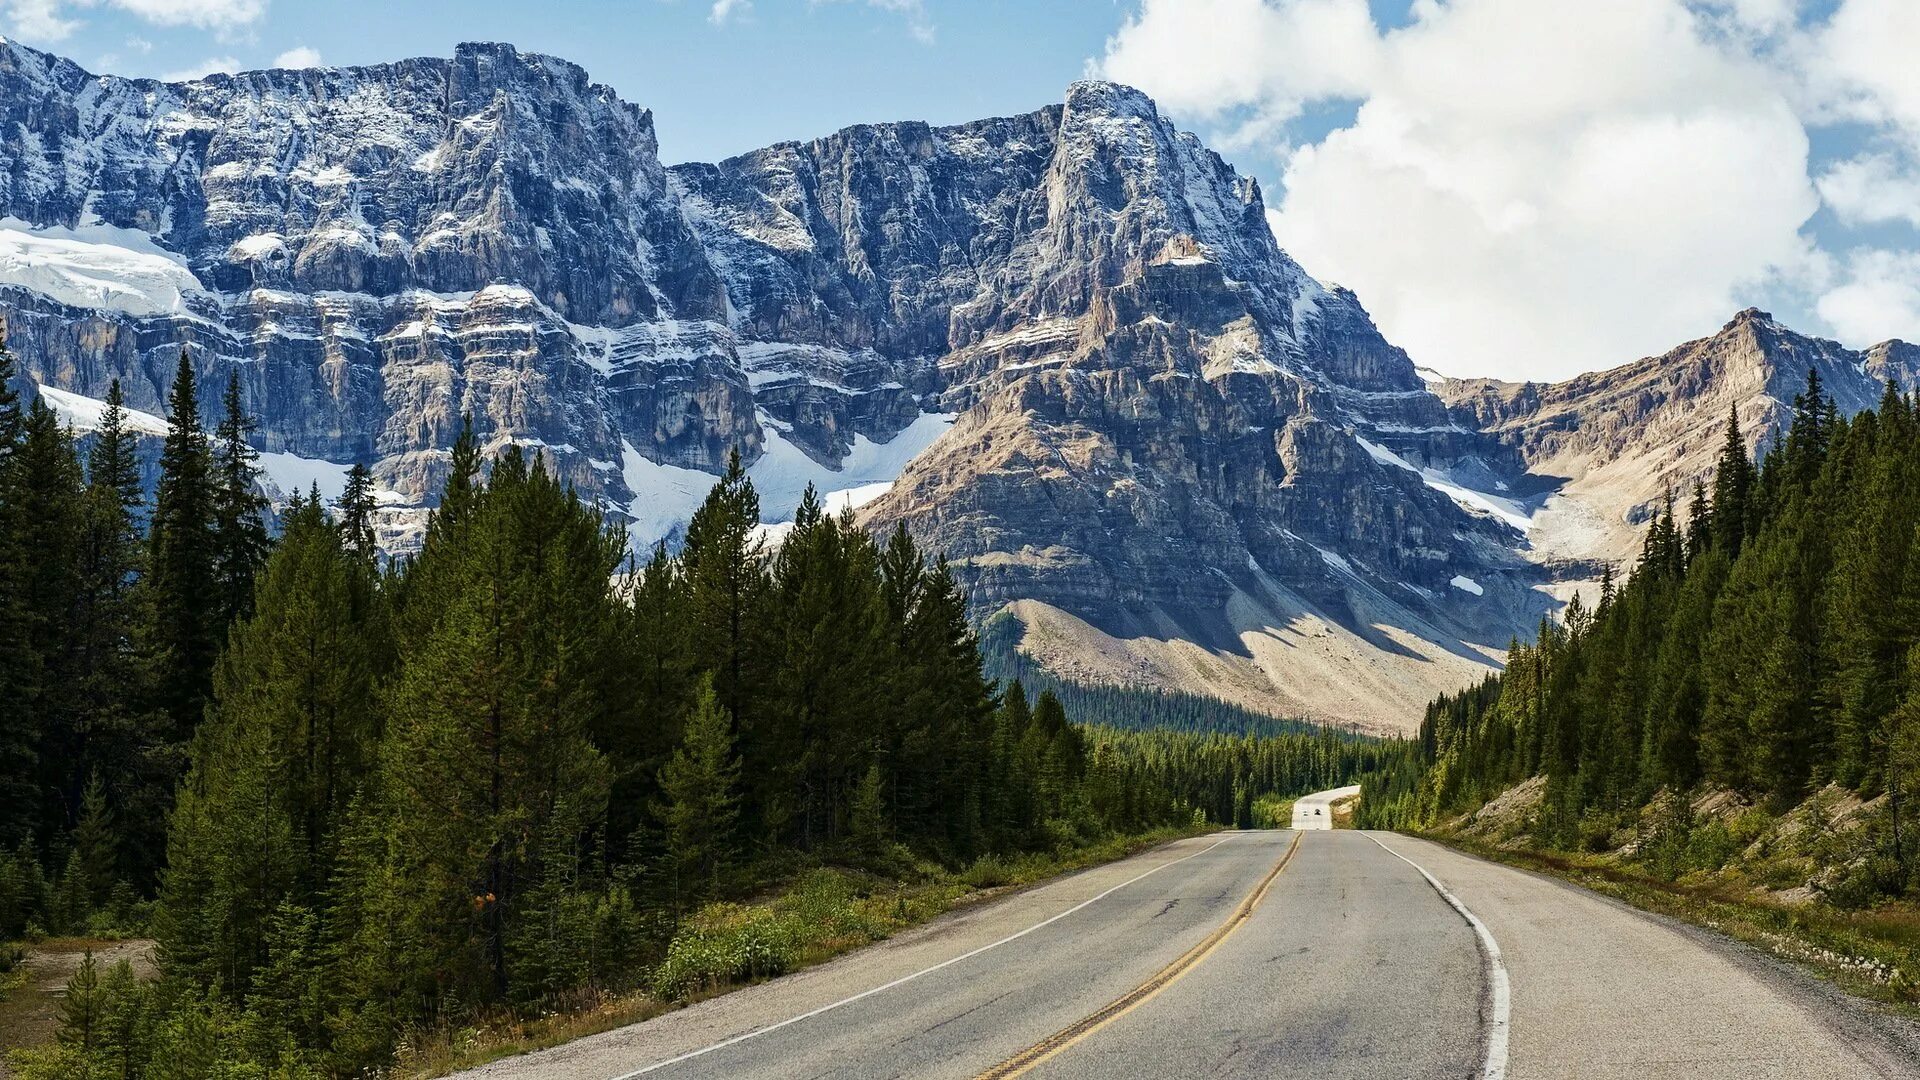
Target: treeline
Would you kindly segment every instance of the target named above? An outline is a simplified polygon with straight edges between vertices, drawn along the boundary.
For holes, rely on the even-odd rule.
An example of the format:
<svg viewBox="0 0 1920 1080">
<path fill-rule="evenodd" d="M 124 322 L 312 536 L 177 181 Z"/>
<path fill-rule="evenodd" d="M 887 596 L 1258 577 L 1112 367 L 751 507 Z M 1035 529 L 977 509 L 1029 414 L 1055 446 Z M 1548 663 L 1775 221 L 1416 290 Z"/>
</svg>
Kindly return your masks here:
<svg viewBox="0 0 1920 1080">
<path fill-rule="evenodd" d="M 882 544 L 807 496 L 777 551 L 761 548 L 758 499 L 737 457 L 690 522 L 682 550 L 633 564 L 623 535 L 543 466 L 511 447 L 489 462 L 465 429 L 418 555 L 383 565 L 374 545 L 371 479 L 357 468 L 336 505 L 298 496 L 270 540 L 237 385 L 211 438 L 201 429 L 192 365 L 181 357 L 155 501 L 144 506 L 117 389 L 85 455 L 42 403 L 0 398 L 1 605 L 6 709 L 0 759 L 7 848 L 0 864 L 0 934 L 130 927 L 147 918 L 161 948 L 158 984 L 87 968 L 67 1000 L 60 1047 L 22 1063 L 26 1076 L 356 1075 L 388 1064 L 409 1034 L 503 1011 L 544 1011 L 646 985 L 685 916 L 710 899 L 744 896 L 826 862 L 892 874 L 1075 846 L 1170 824 L 1247 822 L 1250 800 L 1336 782 L 1379 762 L 1374 746 L 1325 733 L 1262 738 L 1119 731 L 1075 725 L 1057 695 L 989 682 L 954 578 L 899 531 Z"/>
<path fill-rule="evenodd" d="M 1078 722 L 1126 729 L 1262 735 L 1319 734 L 1321 726 L 1305 720 L 1277 718 L 1207 696 L 1158 688 L 1091 685 L 1058 677 L 1017 650 L 1023 624 L 1008 612 L 990 618 L 980 632 L 985 674 L 1003 685 L 1019 682 L 1034 692 L 1051 691 Z"/>
<path fill-rule="evenodd" d="M 1869 796 L 1888 794 L 1883 847 L 1871 870 L 1883 891 L 1903 891 L 1914 881 L 1915 859 L 1908 794 L 1920 779 L 1920 629 L 1920 406 L 1890 384 L 1878 408 L 1843 419 L 1812 373 L 1795 401 L 1791 426 L 1756 465 L 1748 456 L 1735 418 L 1730 418 L 1711 487 L 1696 485 L 1683 519 L 1671 500 L 1651 525 L 1636 567 L 1624 586 L 1607 581 L 1594 608 L 1571 602 L 1562 625 L 1543 622 L 1536 643 L 1513 646 L 1505 674 L 1431 704 L 1420 732 L 1418 757 L 1369 778 L 1361 813 L 1375 825 L 1421 824 L 1478 804 L 1523 778 L 1548 778 L 1540 838 L 1564 846 L 1604 844 L 1613 828 L 1663 791 L 1685 793 L 1703 784 L 1729 788 L 1783 809 L 1829 783 Z"/>
<path fill-rule="evenodd" d="M 1357 738 L 1325 728 L 1308 733 L 1267 736 L 1102 728 L 1088 731 L 1090 761 L 1105 766 L 1096 774 L 1102 778 L 1119 775 L 1132 781 L 1121 788 L 1122 798 L 1130 790 L 1147 791 L 1178 806 L 1194 808 L 1209 821 L 1238 828 L 1267 827 L 1253 809 L 1263 796 L 1295 796 L 1351 783 L 1356 777 L 1379 774 L 1412 755 L 1407 741 Z M 1097 781 L 1094 787 L 1096 800 L 1103 795 Z"/>
<path fill-rule="evenodd" d="M 25 409 L 13 389 L 14 359 L 0 347 L 0 938 L 17 937 L 29 928 L 81 934 L 99 920 L 125 922 L 158 882 L 168 808 L 211 687 L 214 661 L 229 622 L 246 614 L 269 546 L 262 501 L 254 485 L 249 423 L 240 409 L 237 385 L 229 384 L 223 415 L 210 438 L 201 425 L 191 366 L 183 355 L 170 402 L 178 423 L 164 445 L 162 480 L 153 505 L 145 506 L 132 432 L 127 428 L 117 382 L 83 463 L 74 439 L 42 400 Z"/>
</svg>

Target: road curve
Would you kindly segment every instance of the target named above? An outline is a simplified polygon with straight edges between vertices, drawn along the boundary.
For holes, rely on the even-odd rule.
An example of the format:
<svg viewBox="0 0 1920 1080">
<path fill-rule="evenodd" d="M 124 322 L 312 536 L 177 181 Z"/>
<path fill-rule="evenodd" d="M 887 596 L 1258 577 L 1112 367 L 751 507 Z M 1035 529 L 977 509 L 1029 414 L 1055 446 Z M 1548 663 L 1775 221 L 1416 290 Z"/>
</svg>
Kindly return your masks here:
<svg viewBox="0 0 1920 1080">
<path fill-rule="evenodd" d="M 1792 1078 L 1920 1077 L 1920 1026 L 1873 1011 L 1800 973 L 1709 934 L 1646 915 L 1581 889 L 1393 834 L 1286 831 L 1221 834 L 1186 840 L 958 913 L 839 960 L 646 1022 L 461 1075 L 539 1080 L 611 1080 L 618 1077 L 1233 1077 Z M 1504 1054 L 1489 1059 L 1500 1017 L 1509 1018 Z M 1493 992 L 1496 969 L 1511 985 L 1504 1015 Z"/>
<path fill-rule="evenodd" d="M 1310 794 L 1296 799 L 1292 811 L 1291 828 L 1304 831 L 1329 830 L 1333 829 L 1332 803 L 1360 795 L 1361 786 L 1353 785 Z"/>
</svg>

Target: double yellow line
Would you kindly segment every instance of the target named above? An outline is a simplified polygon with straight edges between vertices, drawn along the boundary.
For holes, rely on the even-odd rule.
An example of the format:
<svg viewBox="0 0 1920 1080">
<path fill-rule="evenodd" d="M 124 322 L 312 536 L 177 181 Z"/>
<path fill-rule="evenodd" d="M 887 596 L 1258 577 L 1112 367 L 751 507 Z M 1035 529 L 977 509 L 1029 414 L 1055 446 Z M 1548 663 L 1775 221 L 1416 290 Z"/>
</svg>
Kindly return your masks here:
<svg viewBox="0 0 1920 1080">
<path fill-rule="evenodd" d="M 1264 898 L 1271 885 L 1292 859 L 1300 843 L 1300 833 L 1295 833 L 1292 841 L 1277 863 L 1241 902 L 1227 919 L 1196 946 L 1141 984 L 1099 1010 L 1016 1054 L 998 1065 L 979 1074 L 976 1080 L 1007 1080 L 1021 1075 L 1083 1040 L 1150 1000 L 1202 962 L 1246 921 Z"/>
</svg>

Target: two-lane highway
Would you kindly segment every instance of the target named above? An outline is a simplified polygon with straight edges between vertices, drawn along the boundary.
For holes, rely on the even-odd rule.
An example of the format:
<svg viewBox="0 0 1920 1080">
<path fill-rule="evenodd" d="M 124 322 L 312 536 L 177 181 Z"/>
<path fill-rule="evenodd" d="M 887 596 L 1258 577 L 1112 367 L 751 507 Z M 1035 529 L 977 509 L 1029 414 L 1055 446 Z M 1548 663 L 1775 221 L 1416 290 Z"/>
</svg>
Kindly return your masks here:
<svg viewBox="0 0 1920 1080">
<path fill-rule="evenodd" d="M 560 1048 L 496 1063 L 465 1076 L 581 1080 L 639 1077 L 1618 1077 L 1651 1078 L 1920 1077 L 1920 1028 L 1881 1014 L 1718 938 L 1625 908 L 1583 890 L 1393 834 L 1283 831 L 1220 834 L 1183 841 L 957 913 L 840 960 Z"/>
</svg>

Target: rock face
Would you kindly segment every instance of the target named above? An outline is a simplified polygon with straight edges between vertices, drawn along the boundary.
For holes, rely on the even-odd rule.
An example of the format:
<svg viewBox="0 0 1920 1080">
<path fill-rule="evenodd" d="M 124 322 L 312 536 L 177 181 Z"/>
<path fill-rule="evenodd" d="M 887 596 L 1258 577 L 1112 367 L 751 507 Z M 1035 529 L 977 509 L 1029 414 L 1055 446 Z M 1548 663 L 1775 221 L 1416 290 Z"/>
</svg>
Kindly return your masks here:
<svg viewBox="0 0 1920 1080">
<path fill-rule="evenodd" d="M 1774 437 L 1790 418 L 1793 398 L 1805 388 L 1808 370 L 1816 370 L 1840 411 L 1848 415 L 1877 404 L 1889 379 L 1906 390 L 1920 384 L 1920 348 L 1895 340 L 1862 352 L 1793 332 L 1760 310 L 1741 311 L 1717 333 L 1632 364 L 1554 384 L 1456 380 L 1437 387 L 1442 397 L 1473 417 L 1475 424 L 1520 454 L 1530 471 L 1557 488 L 1536 519 L 1532 537 L 1536 555 L 1543 559 L 1624 561 L 1638 552 L 1641 528 L 1671 491 L 1684 504 L 1696 480 L 1709 481 L 1730 411 L 1736 410 L 1751 449 Z"/>
<path fill-rule="evenodd" d="M 1613 503 L 1639 442 L 1683 426 L 1688 454 L 1726 402 L 1779 394 L 1742 374 L 1733 344 L 1551 387 L 1427 382 L 1348 291 L 1321 285 L 1275 245 L 1258 189 L 1128 87 L 1085 81 L 1036 113 L 954 126 L 872 124 L 711 164 L 662 166 L 649 116 L 566 63 L 495 45 L 462 45 L 453 56 L 355 69 L 257 72 L 174 85 L 96 76 L 44 53 L 0 42 L 0 307 L 29 376 L 79 424 L 116 377 L 133 407 L 157 414 L 183 344 L 211 394 L 236 372 L 260 430 L 273 487 L 335 486 L 349 462 L 370 463 L 382 485 L 389 547 L 414 544 L 464 416 L 488 447 L 535 446 L 588 497 L 630 523 L 636 545 L 672 538 L 735 448 L 750 462 L 770 523 L 784 519 L 809 481 L 876 530 L 900 524 L 952 558 L 982 617 L 1008 609 L 1027 626 L 1023 647 L 1069 676 L 1181 686 L 1279 712 L 1392 729 L 1410 726 L 1431 694 L 1477 677 L 1555 604 L 1545 587 L 1611 548 Z M 1774 329 L 1754 331 L 1777 374 L 1807 355 L 1857 381 L 1914 370 L 1914 349 L 1892 343 L 1863 358 Z M 1562 552 L 1541 527 L 1577 496 L 1610 523 Z"/>
</svg>

